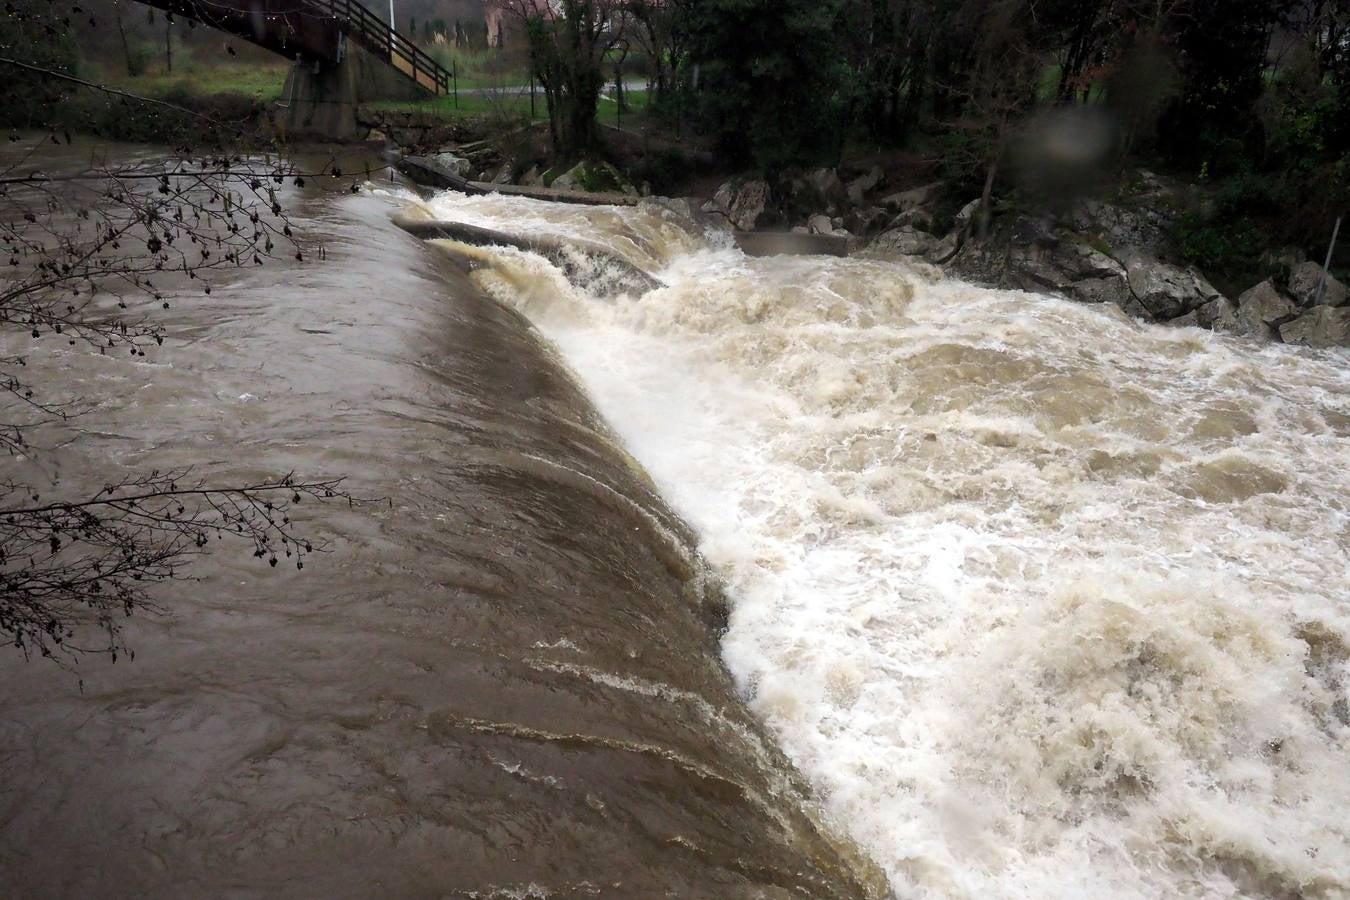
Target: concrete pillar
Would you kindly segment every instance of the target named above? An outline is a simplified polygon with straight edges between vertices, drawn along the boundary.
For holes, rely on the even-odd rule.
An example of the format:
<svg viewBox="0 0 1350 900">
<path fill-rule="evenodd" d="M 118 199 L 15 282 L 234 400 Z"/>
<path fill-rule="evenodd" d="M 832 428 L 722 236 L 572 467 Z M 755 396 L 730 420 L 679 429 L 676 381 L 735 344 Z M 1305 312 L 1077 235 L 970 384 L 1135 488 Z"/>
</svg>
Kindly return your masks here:
<svg viewBox="0 0 1350 900">
<path fill-rule="evenodd" d="M 361 103 L 379 100 L 414 100 L 428 98 L 429 94 L 382 59 L 343 39 L 338 62 L 297 62 L 289 71 L 277 109 L 276 125 L 284 136 L 343 141 L 364 139 L 366 129 L 358 124 L 358 108 Z"/>
<path fill-rule="evenodd" d="M 293 65 L 287 77 L 277 109 L 277 124 L 282 134 L 289 138 L 304 137 L 334 140 L 350 140 L 359 138 L 356 113 L 359 96 L 357 88 L 357 69 L 349 55 L 335 63 L 307 63 L 302 60 Z"/>
</svg>

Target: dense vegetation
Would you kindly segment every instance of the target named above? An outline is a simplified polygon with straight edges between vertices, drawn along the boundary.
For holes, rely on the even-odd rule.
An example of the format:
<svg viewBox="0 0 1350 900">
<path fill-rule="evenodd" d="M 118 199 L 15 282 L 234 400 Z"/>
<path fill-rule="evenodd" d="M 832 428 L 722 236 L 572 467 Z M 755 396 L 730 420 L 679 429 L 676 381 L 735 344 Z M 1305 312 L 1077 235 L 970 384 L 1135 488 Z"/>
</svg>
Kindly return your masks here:
<svg viewBox="0 0 1350 900">
<path fill-rule="evenodd" d="M 671 17 L 669 53 L 676 76 L 653 108 L 687 111 L 693 123 L 737 163 L 772 172 L 788 165 L 837 164 L 849 140 L 883 148 L 924 147 L 937 151 L 955 185 L 976 193 L 1007 171 L 1016 146 L 1048 112 L 1089 109 L 1109 132 L 1107 170 L 1141 162 L 1214 187 L 1217 211 L 1184 235 L 1190 253 L 1210 260 L 1249 253 L 1261 240 L 1325 241 L 1332 219 L 1350 205 L 1350 7 L 1348 0 L 729 0 L 673 0 L 662 8 Z"/>
</svg>

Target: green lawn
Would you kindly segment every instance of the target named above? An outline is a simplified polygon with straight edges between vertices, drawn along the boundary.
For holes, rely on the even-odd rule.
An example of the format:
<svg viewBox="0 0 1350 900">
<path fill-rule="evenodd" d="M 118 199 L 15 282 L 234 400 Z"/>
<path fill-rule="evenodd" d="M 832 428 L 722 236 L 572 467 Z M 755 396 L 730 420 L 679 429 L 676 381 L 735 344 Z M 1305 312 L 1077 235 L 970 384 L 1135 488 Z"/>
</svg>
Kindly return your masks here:
<svg viewBox="0 0 1350 900">
<path fill-rule="evenodd" d="M 530 116 L 531 108 L 529 92 L 488 97 L 463 93 L 457 98 L 449 95 L 418 102 L 405 102 L 391 101 L 372 104 L 377 108 L 389 110 L 428 112 L 447 117 L 474 117 L 490 115 Z M 616 103 L 602 98 L 597 113 L 597 120 L 606 125 L 622 124 L 625 128 L 635 126 L 643 120 L 648 100 L 647 91 L 631 91 L 626 94 L 628 110 L 619 117 Z M 546 105 L 542 92 L 536 92 L 533 120 L 540 121 L 547 119 Z"/>
<path fill-rule="evenodd" d="M 156 73 L 135 77 L 110 73 L 106 83 L 110 86 L 151 97 L 161 97 L 173 92 L 184 92 L 200 96 L 224 94 L 236 94 L 268 101 L 280 98 L 289 66 L 283 62 L 274 66 L 228 64 L 207 66 L 196 65 L 171 73 Z"/>
</svg>

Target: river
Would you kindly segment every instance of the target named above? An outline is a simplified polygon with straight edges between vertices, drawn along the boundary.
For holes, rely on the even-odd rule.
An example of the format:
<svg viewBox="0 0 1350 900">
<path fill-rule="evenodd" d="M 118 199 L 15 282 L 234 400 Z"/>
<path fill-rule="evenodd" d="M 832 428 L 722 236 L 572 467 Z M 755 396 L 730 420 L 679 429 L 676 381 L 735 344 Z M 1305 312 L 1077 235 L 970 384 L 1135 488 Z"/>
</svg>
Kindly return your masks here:
<svg viewBox="0 0 1350 900">
<path fill-rule="evenodd" d="M 327 263 L 264 268 L 171 313 L 175 340 L 146 361 L 60 356 L 60 377 L 109 398 L 80 447 L 85 466 L 200 464 L 223 476 L 280 470 L 352 474 L 357 494 L 391 497 L 391 507 L 313 513 L 339 539 L 335 554 L 298 573 L 273 574 L 219 552 L 163 617 L 135 621 L 133 665 L 86 665 L 83 696 L 58 671 L 0 658 L 0 869 L 20 873 L 22 893 L 246 894 L 520 896 L 1344 896 L 1350 879 L 1350 362 L 1344 352 L 1258 346 L 1204 331 L 1141 325 L 1103 308 L 961 284 L 922 266 L 838 258 L 750 258 L 661 207 L 587 208 L 447 193 L 426 201 L 382 180 L 357 197 L 307 190 L 302 224 L 327 242 Z M 416 242 L 389 223 L 393 213 L 445 219 L 582 245 L 564 267 L 521 250 Z M 665 285 L 637 296 L 618 290 L 608 255 L 655 275 Z"/>
</svg>

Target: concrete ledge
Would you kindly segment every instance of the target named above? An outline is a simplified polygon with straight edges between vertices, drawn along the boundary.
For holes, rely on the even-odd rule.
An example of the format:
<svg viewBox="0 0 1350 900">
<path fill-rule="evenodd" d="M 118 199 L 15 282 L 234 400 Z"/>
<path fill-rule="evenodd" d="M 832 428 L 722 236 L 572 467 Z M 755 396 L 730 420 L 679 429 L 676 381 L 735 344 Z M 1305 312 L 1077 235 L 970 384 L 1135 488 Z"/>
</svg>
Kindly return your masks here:
<svg viewBox="0 0 1350 900">
<path fill-rule="evenodd" d="M 549 188 L 541 186 L 525 186 L 510 184 L 493 184 L 481 182 L 469 182 L 477 192 L 494 192 L 509 196 L 521 196 L 539 200 L 588 205 L 614 205 L 633 206 L 638 204 L 643 198 L 639 196 L 617 193 L 602 193 Z"/>
<path fill-rule="evenodd" d="M 848 256 L 851 246 L 851 239 L 846 236 L 784 232 L 734 232 L 734 237 L 740 250 L 748 256 L 759 257 L 782 255 L 811 255 Z"/>
<path fill-rule="evenodd" d="M 566 240 L 533 234 L 521 236 L 456 221 L 419 219 L 396 214 L 392 219 L 398 227 L 423 240 L 446 239 L 476 246 L 508 246 L 542 255 L 559 266 L 574 284 L 579 273 L 575 272 L 568 251 L 574 249 L 607 260 L 616 276 L 603 286 L 610 294 L 627 293 L 640 294 L 666 286 L 663 282 L 597 243 L 581 239 Z"/>
</svg>

